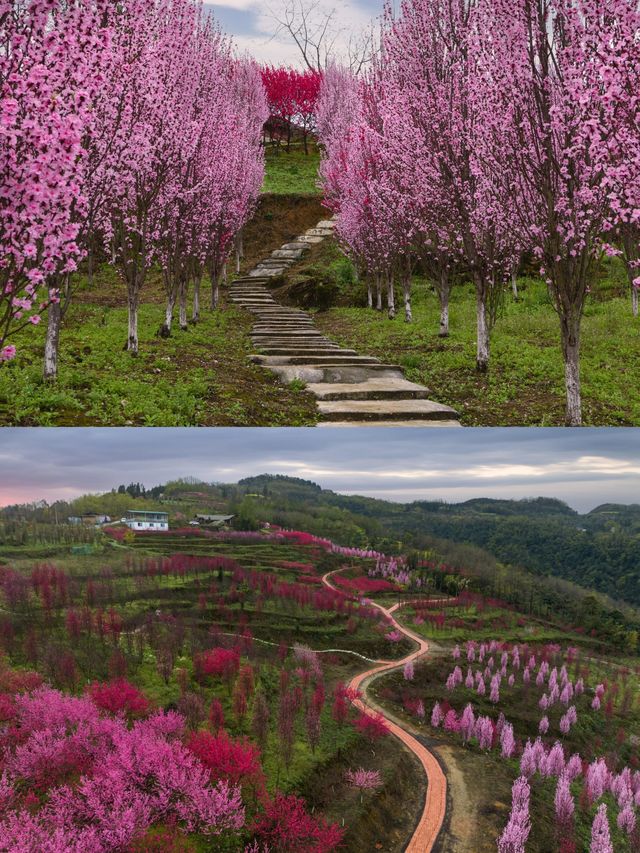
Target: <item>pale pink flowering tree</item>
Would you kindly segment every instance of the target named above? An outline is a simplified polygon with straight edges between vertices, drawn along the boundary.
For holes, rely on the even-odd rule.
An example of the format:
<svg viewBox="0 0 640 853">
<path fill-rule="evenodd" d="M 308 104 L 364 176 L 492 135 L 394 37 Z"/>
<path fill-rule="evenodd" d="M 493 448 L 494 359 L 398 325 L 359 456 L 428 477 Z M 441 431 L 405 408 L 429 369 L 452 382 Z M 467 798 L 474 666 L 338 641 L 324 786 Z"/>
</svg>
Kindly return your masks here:
<svg viewBox="0 0 640 853">
<path fill-rule="evenodd" d="M 109 43 L 109 27 L 104 25 L 109 4 L 100 0 L 77 0 L 63 4 L 57 0 L 39 0 L 27 3 L 0 2 L 0 364 L 15 356 L 15 346 L 5 344 L 8 336 L 24 326 L 40 323 L 39 313 L 57 298 L 56 280 L 74 271 L 85 252 L 79 244 L 80 221 L 86 210 L 87 199 L 82 187 L 86 162 L 82 140 L 90 124 L 92 105 L 102 82 L 101 58 Z"/>
<path fill-rule="evenodd" d="M 529 812 L 530 788 L 528 781 L 524 776 L 520 776 L 514 783 L 512 789 L 512 805 L 508 823 L 498 840 L 498 853 L 524 853 L 531 828 Z"/>
<path fill-rule="evenodd" d="M 360 768 L 355 770 L 347 770 L 345 774 L 345 778 L 348 784 L 360 791 L 360 802 L 362 803 L 364 791 L 369 790 L 374 790 L 382 786 L 382 779 L 379 771 L 371 771 Z"/>
<path fill-rule="evenodd" d="M 589 853 L 614 853 L 611 841 L 607 812 L 607 806 L 603 802 L 598 809 L 592 825 L 591 840 L 589 849 Z"/>
<path fill-rule="evenodd" d="M 483 103 L 485 111 L 483 154 L 496 182 L 513 192 L 518 199 L 513 211 L 528 246 L 533 247 L 559 318 L 566 387 L 566 424 L 579 425 L 582 421 L 579 362 L 581 321 L 588 291 L 603 244 L 602 235 L 608 221 L 609 202 L 606 176 L 613 162 L 607 143 L 614 129 L 608 125 L 603 100 L 603 78 L 608 72 L 608 52 L 600 50 L 608 35 L 608 21 L 617 21 L 618 0 L 522 0 L 514 5 L 510 0 L 482 0 L 481 55 L 484 59 L 484 73 L 494 80 Z"/>
</svg>

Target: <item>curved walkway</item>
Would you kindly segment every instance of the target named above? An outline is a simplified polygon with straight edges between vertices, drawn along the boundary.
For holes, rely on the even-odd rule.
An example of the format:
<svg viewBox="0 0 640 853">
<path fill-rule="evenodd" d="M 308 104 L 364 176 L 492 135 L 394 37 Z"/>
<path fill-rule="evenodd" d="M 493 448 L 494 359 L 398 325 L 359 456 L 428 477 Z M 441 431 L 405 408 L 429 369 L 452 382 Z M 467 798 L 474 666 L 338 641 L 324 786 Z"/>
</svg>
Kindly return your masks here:
<svg viewBox="0 0 640 853">
<path fill-rule="evenodd" d="M 433 754 L 415 738 L 383 714 L 387 727 L 419 760 L 427 777 L 427 791 L 424 809 L 417 826 L 406 848 L 404 853 L 430 853 L 433 849 L 444 821 L 446 810 L 447 782 L 446 777 L 439 763 Z M 397 603 L 387 609 L 368 598 L 367 603 L 381 610 L 395 628 L 418 645 L 418 650 L 411 653 L 399 661 L 381 662 L 376 666 L 357 675 L 351 681 L 348 687 L 361 692 L 362 698 L 353 701 L 354 706 L 369 716 L 375 716 L 375 712 L 368 706 L 366 692 L 369 680 L 383 673 L 398 669 L 411 660 L 415 661 L 429 651 L 429 645 L 423 638 L 398 623 L 392 615 L 403 603 Z M 330 588 L 339 591 L 330 581 L 330 576 L 342 570 L 338 569 L 323 575 L 322 582 Z"/>
</svg>

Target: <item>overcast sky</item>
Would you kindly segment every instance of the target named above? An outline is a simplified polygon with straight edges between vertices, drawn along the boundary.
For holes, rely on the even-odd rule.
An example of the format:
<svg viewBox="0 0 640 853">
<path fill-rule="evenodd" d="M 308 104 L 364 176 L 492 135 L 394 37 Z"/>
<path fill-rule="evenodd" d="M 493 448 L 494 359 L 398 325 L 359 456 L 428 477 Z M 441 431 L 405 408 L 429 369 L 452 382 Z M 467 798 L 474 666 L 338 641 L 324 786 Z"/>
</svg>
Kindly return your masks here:
<svg viewBox="0 0 640 853">
<path fill-rule="evenodd" d="M 0 429 L 0 505 L 40 500 L 69 499 L 84 493 L 106 491 L 122 483 L 141 482 L 150 487 L 181 476 L 195 476 L 207 481 L 229 482 L 260 473 L 279 473 L 309 479 L 339 492 L 369 495 L 393 500 L 440 499 L 453 502 L 481 496 L 512 498 L 547 496 L 561 498 L 580 511 L 588 510 L 604 502 L 640 503 L 640 429 L 502 429 L 302 428 L 222 429 L 94 428 Z"/>
<path fill-rule="evenodd" d="M 274 38 L 277 27 L 272 16 L 281 12 L 286 0 L 224 0 L 224 2 L 207 3 L 206 6 L 212 10 L 215 17 L 221 24 L 224 31 L 234 37 L 234 41 L 240 53 L 248 52 L 260 62 L 280 65 L 301 64 L 300 55 L 292 41 L 281 35 Z M 336 21 L 340 29 L 344 30 L 338 42 L 338 48 L 345 46 L 350 33 L 367 29 L 371 21 L 380 15 L 383 4 L 381 0 L 322 0 L 317 0 L 316 5 L 320 11 L 336 10 Z"/>
</svg>

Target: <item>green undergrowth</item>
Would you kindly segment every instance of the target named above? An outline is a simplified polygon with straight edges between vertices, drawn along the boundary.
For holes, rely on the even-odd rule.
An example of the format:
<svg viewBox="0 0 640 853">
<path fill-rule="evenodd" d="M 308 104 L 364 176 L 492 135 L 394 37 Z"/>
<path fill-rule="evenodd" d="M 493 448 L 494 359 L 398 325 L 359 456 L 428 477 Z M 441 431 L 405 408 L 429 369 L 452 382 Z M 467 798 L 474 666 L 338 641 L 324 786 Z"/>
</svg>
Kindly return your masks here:
<svg viewBox="0 0 640 853">
<path fill-rule="evenodd" d="M 365 285 L 356 283 L 336 245 L 327 242 L 322 259 L 305 273 L 323 280 L 323 288 L 332 287 L 331 308 L 316 315 L 316 326 L 341 344 L 404 367 L 407 378 L 430 387 L 433 399 L 457 408 L 464 426 L 554 426 L 564 424 L 564 377 L 559 338 L 559 323 L 542 280 L 528 275 L 518 279 L 519 299 L 516 303 L 509 291 L 505 293 L 491 341 L 491 363 L 488 375 L 479 374 L 475 368 L 475 293 L 470 283 L 453 287 L 450 304 L 450 337 L 439 338 L 439 305 L 436 295 L 423 277 L 415 277 L 412 297 L 413 323 L 406 323 L 400 292 L 396 292 L 397 318 L 389 320 L 385 312 L 367 309 Z M 640 425 L 640 391 L 634 378 L 640 372 L 639 321 L 633 319 L 623 271 L 618 259 L 608 259 L 602 266 L 600 277 L 588 299 L 583 320 L 581 368 L 584 425 Z"/>
<path fill-rule="evenodd" d="M 151 282 L 139 312 L 139 354 L 136 358 L 124 350 L 128 320 L 123 287 L 109 268 L 103 268 L 104 281 L 98 281 L 96 289 L 83 291 L 70 306 L 62 328 L 58 380 L 51 384 L 41 378 L 45 324 L 26 330 L 11 340 L 19 347 L 16 359 L 0 368 L 0 425 L 35 426 L 246 426 L 314 424 L 317 417 L 314 399 L 302 389 L 287 389 L 270 373 L 247 361 L 252 349 L 248 335 L 252 319 L 224 300 L 216 312 L 206 308 L 207 286 L 203 282 L 201 321 L 182 332 L 177 323 L 169 339 L 156 335 L 164 318 L 163 298 L 156 282 Z"/>
</svg>

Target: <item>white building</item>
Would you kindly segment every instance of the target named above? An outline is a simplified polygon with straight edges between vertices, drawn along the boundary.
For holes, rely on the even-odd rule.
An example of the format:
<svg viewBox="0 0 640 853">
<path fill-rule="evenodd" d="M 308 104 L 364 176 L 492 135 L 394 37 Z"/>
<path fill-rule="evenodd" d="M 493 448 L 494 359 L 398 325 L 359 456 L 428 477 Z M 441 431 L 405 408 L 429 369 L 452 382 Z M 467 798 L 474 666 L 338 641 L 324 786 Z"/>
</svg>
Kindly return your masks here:
<svg viewBox="0 0 640 853">
<path fill-rule="evenodd" d="M 122 520 L 129 528 L 136 531 L 147 530 L 167 531 L 169 529 L 168 518 L 168 513 L 164 512 L 130 510 Z"/>
</svg>

